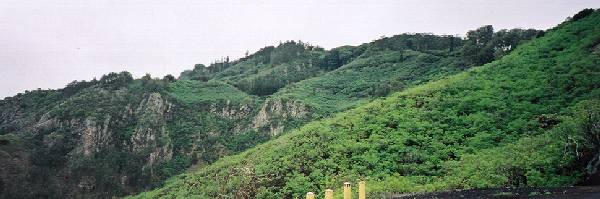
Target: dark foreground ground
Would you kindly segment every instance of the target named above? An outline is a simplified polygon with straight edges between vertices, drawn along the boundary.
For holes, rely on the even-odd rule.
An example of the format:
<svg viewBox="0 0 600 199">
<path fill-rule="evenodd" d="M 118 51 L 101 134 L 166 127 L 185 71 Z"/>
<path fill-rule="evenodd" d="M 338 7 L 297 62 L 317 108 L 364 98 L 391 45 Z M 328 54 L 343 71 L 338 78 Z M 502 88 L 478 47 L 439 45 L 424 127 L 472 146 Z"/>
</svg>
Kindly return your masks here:
<svg viewBox="0 0 600 199">
<path fill-rule="evenodd" d="M 404 199 L 424 199 L 447 198 L 477 198 L 475 199 L 484 198 L 533 198 L 556 199 L 600 199 L 600 186 L 577 186 L 573 187 L 540 188 L 510 188 L 488 189 L 462 190 L 427 193 L 409 194 L 392 194 L 385 198 Z"/>
</svg>

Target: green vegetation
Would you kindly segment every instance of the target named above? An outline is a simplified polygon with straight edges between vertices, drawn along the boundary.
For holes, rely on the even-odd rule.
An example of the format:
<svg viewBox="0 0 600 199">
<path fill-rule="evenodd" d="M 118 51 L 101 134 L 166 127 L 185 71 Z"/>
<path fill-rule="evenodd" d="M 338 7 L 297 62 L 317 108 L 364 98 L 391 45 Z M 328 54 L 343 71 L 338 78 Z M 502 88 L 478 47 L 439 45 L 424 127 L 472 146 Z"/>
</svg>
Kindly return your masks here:
<svg viewBox="0 0 600 199">
<path fill-rule="evenodd" d="M 230 62 L 228 58 L 212 64 L 208 68 L 203 65 L 198 65 L 191 71 L 184 71 L 181 75 L 181 79 L 190 79 L 204 81 L 211 79 L 218 79 L 228 83 L 237 87 L 243 91 L 253 95 L 265 96 L 275 93 L 279 89 L 291 83 L 315 76 L 323 72 L 334 68 L 318 61 L 328 54 L 321 48 L 313 46 L 302 42 L 289 41 L 281 43 L 276 47 L 271 46 L 263 48 L 254 54 L 233 62 Z"/>
<path fill-rule="evenodd" d="M 236 61 L 226 57 L 207 66 L 199 64 L 176 79 L 171 75 L 155 79 L 148 74 L 135 80 L 129 72 L 111 73 L 90 81 L 74 81 L 62 89 L 29 91 L 0 101 L 0 198 L 108 198 L 163 187 L 137 197 L 264 198 L 297 198 L 309 191 L 320 193 L 326 188 L 339 189 L 342 181 L 367 180 L 370 193 L 427 191 L 448 189 L 511 186 L 544 186 L 567 185 L 584 180 L 590 173 L 584 167 L 600 152 L 597 128 L 599 107 L 598 71 L 600 51 L 599 14 L 593 10 L 584 10 L 549 32 L 518 29 L 494 31 L 490 25 L 469 32 L 466 38 L 417 33 L 385 37 L 357 46 L 344 46 L 328 50 L 302 42 L 290 41 L 267 47 Z M 195 170 L 178 176 L 191 167 Z"/>
<path fill-rule="evenodd" d="M 198 103 L 203 102 L 208 103 L 218 101 L 226 101 L 241 102 L 246 101 L 251 99 L 251 97 L 245 93 L 238 90 L 234 87 L 228 84 L 223 83 L 215 80 L 204 82 L 189 80 L 181 80 L 176 82 L 169 85 L 169 92 L 177 101 L 185 103 Z"/>
<path fill-rule="evenodd" d="M 275 94 L 275 97 L 298 100 L 314 108 L 321 115 L 326 115 L 348 109 L 357 105 L 365 103 L 367 100 L 387 95 L 392 92 L 402 90 L 413 85 L 460 71 L 459 63 L 461 59 L 454 55 L 438 55 L 440 56 L 407 50 L 395 51 L 387 50 L 378 51 L 368 56 L 362 56 L 336 70 L 321 76 L 313 78 L 294 84 Z"/>
<path fill-rule="evenodd" d="M 481 65 L 493 61 L 493 60 L 505 55 L 511 51 L 523 42 L 539 36 L 543 36 L 544 32 L 542 31 L 532 29 L 522 30 L 524 29 L 501 30 L 494 33 L 493 27 L 490 24 L 468 32 L 466 41 L 464 47 L 464 58 L 467 63 L 473 66 Z"/>
<path fill-rule="evenodd" d="M 600 88 L 600 54 L 597 50 L 600 43 L 600 12 L 596 11 L 583 17 L 563 23 L 538 38 L 519 47 L 499 60 L 437 81 L 414 87 L 323 120 L 315 121 L 282 136 L 237 155 L 225 157 L 208 166 L 172 178 L 160 189 L 140 194 L 136 198 L 177 197 L 210 198 L 228 197 L 237 198 L 302 198 L 307 191 L 321 193 L 327 188 L 334 188 L 339 195 L 341 182 L 367 179 L 370 194 L 394 191 L 406 192 L 469 188 L 516 186 L 551 186 L 570 185 L 583 180 L 586 175 L 585 165 L 599 152 L 598 127 L 600 120 Z"/>
</svg>

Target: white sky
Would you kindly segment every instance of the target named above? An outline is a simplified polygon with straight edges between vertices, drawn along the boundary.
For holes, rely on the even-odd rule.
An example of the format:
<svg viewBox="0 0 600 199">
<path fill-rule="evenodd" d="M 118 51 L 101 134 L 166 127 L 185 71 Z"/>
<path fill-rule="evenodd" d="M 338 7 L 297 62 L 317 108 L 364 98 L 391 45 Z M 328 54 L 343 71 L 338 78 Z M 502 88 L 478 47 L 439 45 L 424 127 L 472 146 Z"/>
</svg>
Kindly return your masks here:
<svg viewBox="0 0 600 199">
<path fill-rule="evenodd" d="M 238 59 L 247 51 L 253 52 L 262 47 L 287 40 L 301 40 L 327 49 L 343 45 L 356 45 L 371 41 L 383 35 L 389 36 L 406 32 L 427 32 L 439 34 L 461 34 L 485 24 L 492 24 L 497 29 L 518 27 L 544 29 L 552 27 L 582 9 L 600 7 L 600 0 L 530 0 L 471 1 L 453 0 L 423 1 L 413 0 L 379 1 L 357 0 L 335 1 L 331 0 L 299 1 L 257 0 L 222 1 L 185 1 L 181 0 L 127 1 L 120 0 L 110 1 L 76 0 L 68 1 L 52 0 L 44 1 L 0 0 L 0 99 L 21 92 L 38 88 L 60 88 L 73 80 L 90 80 L 108 72 L 131 71 L 137 78 L 149 72 L 154 77 L 172 74 L 176 76 L 185 69 L 191 69 L 196 62 L 206 64 L 225 56 Z"/>
</svg>

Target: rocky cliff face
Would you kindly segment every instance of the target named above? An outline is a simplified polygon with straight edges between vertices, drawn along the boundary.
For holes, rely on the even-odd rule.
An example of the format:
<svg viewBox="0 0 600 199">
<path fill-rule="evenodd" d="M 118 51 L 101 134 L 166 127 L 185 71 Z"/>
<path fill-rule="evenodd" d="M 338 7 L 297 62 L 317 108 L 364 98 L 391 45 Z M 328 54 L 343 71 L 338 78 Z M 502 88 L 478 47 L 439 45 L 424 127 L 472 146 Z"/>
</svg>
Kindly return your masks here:
<svg viewBox="0 0 600 199">
<path fill-rule="evenodd" d="M 286 125 L 292 120 L 298 120 L 307 119 L 309 116 L 309 108 L 301 102 L 293 100 L 283 100 L 280 98 L 269 98 L 262 106 L 260 110 L 254 119 L 251 127 L 257 131 L 264 129 L 269 132 L 270 136 L 275 136 L 282 133 L 286 129 Z"/>
<path fill-rule="evenodd" d="M 255 99 L 244 101 L 221 100 L 200 102 L 195 104 L 184 104 L 176 101 L 164 92 L 134 92 L 125 88 L 111 89 L 92 87 L 71 96 L 59 99 L 42 107 L 29 107 L 12 100 L 3 101 L 2 106 L 14 108 L 10 111 L 0 111 L 0 193 L 0 198 L 50 198 L 54 197 L 71 198 L 105 198 L 135 193 L 150 188 L 193 164 L 208 164 L 225 155 L 230 155 L 267 140 L 271 136 L 279 135 L 287 128 L 293 128 L 293 122 L 303 121 L 309 117 L 309 108 L 298 101 L 275 98 L 264 100 Z M 11 183 L 15 181 L 23 182 L 17 184 Z"/>
<path fill-rule="evenodd" d="M 10 124 L 21 124 L 11 126 L 15 133 L 0 132 L 0 193 L 0 198 L 22 197 L 27 198 L 39 198 L 60 196 L 68 198 L 95 197 L 108 197 L 137 190 L 146 186 L 140 186 L 140 182 L 149 181 L 155 178 L 154 167 L 171 159 L 173 155 L 172 143 L 167 126 L 172 105 L 161 93 L 151 93 L 136 95 L 115 91 L 100 90 L 93 95 L 96 100 L 94 107 L 85 107 L 76 97 L 52 107 L 47 107 L 36 122 L 18 118 L 18 114 L 2 113 L 2 124 L 4 128 Z M 75 114 L 84 109 L 86 114 Z M 83 107 L 69 109 L 76 105 Z M 107 111 L 108 107 L 115 111 Z M 14 181 L 21 182 L 15 185 Z"/>
<path fill-rule="evenodd" d="M 166 128 L 166 120 L 165 116 L 169 111 L 171 104 L 162 99 L 161 95 L 157 93 L 152 93 L 140 103 L 135 113 L 140 119 L 133 132 L 131 139 L 132 148 L 133 152 L 141 152 L 150 149 L 155 149 L 161 147 L 160 140 L 164 141 L 165 146 L 169 144 L 168 136 Z"/>
<path fill-rule="evenodd" d="M 105 120 L 102 123 L 98 124 L 93 118 L 89 117 L 85 119 L 83 123 L 83 127 L 80 141 L 81 143 L 76 151 L 83 154 L 85 156 L 89 156 L 94 154 L 100 151 L 101 149 L 106 147 L 111 141 L 112 136 L 109 131 L 109 126 L 111 118 L 110 116 L 107 116 Z"/>
<path fill-rule="evenodd" d="M 236 104 L 232 103 L 229 99 L 223 104 L 212 103 L 210 106 L 209 112 L 220 116 L 229 119 L 242 119 L 249 116 L 253 110 L 253 109 L 250 104 Z"/>
</svg>

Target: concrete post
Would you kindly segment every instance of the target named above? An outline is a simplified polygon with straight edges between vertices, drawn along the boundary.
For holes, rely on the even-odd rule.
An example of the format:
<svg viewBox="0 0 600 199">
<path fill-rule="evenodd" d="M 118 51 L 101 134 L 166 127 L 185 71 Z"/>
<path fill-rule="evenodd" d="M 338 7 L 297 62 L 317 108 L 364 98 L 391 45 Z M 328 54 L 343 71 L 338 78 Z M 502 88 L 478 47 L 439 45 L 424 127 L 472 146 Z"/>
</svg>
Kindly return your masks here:
<svg viewBox="0 0 600 199">
<path fill-rule="evenodd" d="M 359 184 L 359 199 L 366 199 L 366 185 L 365 181 L 360 181 Z"/>
<path fill-rule="evenodd" d="M 333 190 L 329 189 L 328 188 L 325 192 L 325 199 L 333 199 Z"/>
<path fill-rule="evenodd" d="M 315 199 L 315 194 L 312 192 L 308 192 L 306 196 L 306 199 Z"/>
<path fill-rule="evenodd" d="M 352 183 L 346 182 L 345 181 L 343 189 L 343 193 L 344 199 L 352 199 L 351 184 Z"/>
</svg>

